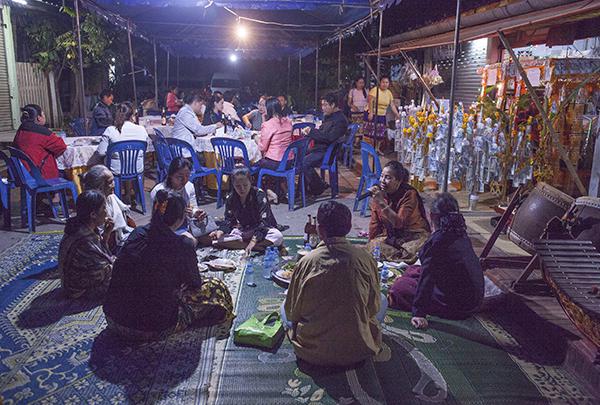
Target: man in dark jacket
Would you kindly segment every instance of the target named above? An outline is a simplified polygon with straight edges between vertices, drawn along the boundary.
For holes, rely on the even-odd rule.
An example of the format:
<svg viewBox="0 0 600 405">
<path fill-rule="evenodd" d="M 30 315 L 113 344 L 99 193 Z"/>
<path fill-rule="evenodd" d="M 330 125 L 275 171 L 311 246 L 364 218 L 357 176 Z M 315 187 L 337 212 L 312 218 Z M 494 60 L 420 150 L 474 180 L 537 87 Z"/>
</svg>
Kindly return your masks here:
<svg viewBox="0 0 600 405">
<path fill-rule="evenodd" d="M 92 135 L 102 135 L 105 129 L 110 126 L 113 125 L 114 121 L 113 113 L 111 107 L 113 103 L 114 97 L 112 91 L 108 89 L 104 89 L 99 95 L 100 100 L 96 105 L 93 110 L 93 121 Z"/>
<path fill-rule="evenodd" d="M 314 141 L 314 145 L 308 152 L 303 161 L 303 168 L 307 184 L 307 193 L 317 196 L 323 193 L 329 187 L 318 174 L 314 168 L 321 165 L 327 149 L 333 143 L 343 142 L 348 126 L 348 122 L 342 111 L 338 108 L 338 100 L 335 94 L 330 93 L 323 97 L 321 101 L 321 105 L 324 117 L 321 127 L 318 129 L 310 129 L 306 134 L 309 139 Z"/>
</svg>

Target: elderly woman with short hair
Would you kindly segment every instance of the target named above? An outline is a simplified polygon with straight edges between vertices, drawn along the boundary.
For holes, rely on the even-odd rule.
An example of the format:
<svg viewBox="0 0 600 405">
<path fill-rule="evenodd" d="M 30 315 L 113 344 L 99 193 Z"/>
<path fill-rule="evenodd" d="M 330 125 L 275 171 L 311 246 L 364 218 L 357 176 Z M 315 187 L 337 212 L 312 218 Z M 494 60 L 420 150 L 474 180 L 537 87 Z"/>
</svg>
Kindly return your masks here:
<svg viewBox="0 0 600 405">
<path fill-rule="evenodd" d="M 106 198 L 106 205 L 108 217 L 112 219 L 114 226 L 109 242 L 113 251 L 117 250 L 124 245 L 126 240 L 135 227 L 135 224 L 130 217 L 130 206 L 123 203 L 114 193 L 115 186 L 113 173 L 105 166 L 101 165 L 94 165 L 83 177 L 84 190 L 99 190 Z"/>
</svg>

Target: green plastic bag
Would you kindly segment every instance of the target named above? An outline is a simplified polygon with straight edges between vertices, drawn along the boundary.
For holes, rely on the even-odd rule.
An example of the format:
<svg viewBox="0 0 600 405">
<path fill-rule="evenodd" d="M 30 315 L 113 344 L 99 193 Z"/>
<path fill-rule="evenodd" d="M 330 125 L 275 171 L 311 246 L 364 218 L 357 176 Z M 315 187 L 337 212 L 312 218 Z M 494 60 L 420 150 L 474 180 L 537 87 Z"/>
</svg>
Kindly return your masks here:
<svg viewBox="0 0 600 405">
<path fill-rule="evenodd" d="M 259 319 L 256 314 L 253 315 L 234 330 L 234 343 L 237 344 L 253 346 L 262 348 L 271 349 L 280 341 L 284 332 L 282 323 L 278 312 L 273 312 L 263 317 L 263 319 Z"/>
</svg>

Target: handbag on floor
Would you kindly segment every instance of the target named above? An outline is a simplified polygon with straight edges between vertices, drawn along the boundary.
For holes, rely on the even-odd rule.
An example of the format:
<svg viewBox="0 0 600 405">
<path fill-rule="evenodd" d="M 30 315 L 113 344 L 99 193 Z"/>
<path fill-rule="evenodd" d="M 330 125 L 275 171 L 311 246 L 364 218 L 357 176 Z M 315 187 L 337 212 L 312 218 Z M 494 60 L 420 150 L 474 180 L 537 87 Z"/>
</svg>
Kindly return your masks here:
<svg viewBox="0 0 600 405">
<path fill-rule="evenodd" d="M 240 345 L 246 345 L 269 349 L 274 348 L 283 337 L 284 331 L 281 319 L 279 313 L 275 311 L 267 315 L 260 319 L 255 314 L 238 326 L 234 331 L 234 343 Z"/>
</svg>

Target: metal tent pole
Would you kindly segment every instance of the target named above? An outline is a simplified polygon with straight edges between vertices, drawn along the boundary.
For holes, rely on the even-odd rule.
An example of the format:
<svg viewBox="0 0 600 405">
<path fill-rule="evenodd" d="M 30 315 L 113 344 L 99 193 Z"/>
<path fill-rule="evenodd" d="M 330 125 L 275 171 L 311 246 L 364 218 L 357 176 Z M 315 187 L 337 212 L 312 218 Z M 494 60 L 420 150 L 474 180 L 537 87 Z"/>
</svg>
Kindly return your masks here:
<svg viewBox="0 0 600 405">
<path fill-rule="evenodd" d="M 153 43 L 154 53 L 154 78 L 155 96 L 155 100 L 156 108 L 158 108 L 158 80 L 157 63 L 158 65 L 157 58 L 157 52 L 156 43 L 155 39 Z"/>
<path fill-rule="evenodd" d="M 298 88 L 300 91 L 301 87 L 301 77 L 302 61 L 302 57 L 300 52 L 299 54 L 299 62 L 298 83 Z"/>
<path fill-rule="evenodd" d="M 290 80 L 291 62 L 291 56 L 288 56 L 287 73 L 286 91 L 286 95 L 289 95 L 290 87 Z"/>
<path fill-rule="evenodd" d="M 375 103 L 373 115 L 374 123 L 374 132 L 373 137 L 375 149 L 377 149 L 377 136 L 378 118 L 379 84 L 381 76 L 381 52 L 382 32 L 383 14 L 383 10 L 380 8 L 379 17 L 378 42 L 377 56 L 376 79 L 377 82 Z"/>
<path fill-rule="evenodd" d="M 84 120 L 84 134 L 87 135 L 87 125 L 85 125 L 86 112 L 85 103 L 85 86 L 83 70 L 83 61 L 81 41 L 80 19 L 79 4 L 79 0 L 75 0 L 74 2 L 76 17 L 76 27 L 78 47 L 79 68 L 81 92 L 80 97 L 80 110 L 82 117 Z"/>
<path fill-rule="evenodd" d="M 134 105 L 137 110 L 138 103 L 137 105 L 137 92 L 135 78 L 135 71 L 133 55 L 132 47 L 131 34 L 131 23 L 129 19 L 128 21 L 128 31 L 127 29 L 128 37 L 128 41 L 130 61 L 131 73 L 132 76 L 133 94 Z"/>
<path fill-rule="evenodd" d="M 170 52 L 167 51 L 167 60 L 166 79 L 166 83 L 168 89 L 170 86 Z"/>
<path fill-rule="evenodd" d="M 444 182 L 442 186 L 443 192 L 447 192 L 450 173 L 449 174 L 450 166 L 450 156 L 452 144 L 454 117 L 454 102 L 456 81 L 457 61 L 459 54 L 459 46 L 460 24 L 461 17 L 460 12 L 460 0 L 457 0 L 456 7 L 455 29 L 454 36 L 454 53 L 452 67 L 451 83 L 450 92 L 449 107 L 448 111 L 449 115 L 448 126 L 448 133 L 446 149 L 446 157 L 444 177 Z"/>
<path fill-rule="evenodd" d="M 317 40 L 316 47 L 315 68 L 315 102 L 314 104 L 316 109 L 318 110 L 318 87 L 319 67 L 319 45 Z"/>
<path fill-rule="evenodd" d="M 337 77 L 338 87 L 341 87 L 341 63 L 342 43 L 342 36 L 340 33 L 338 40 L 338 60 Z"/>
</svg>

